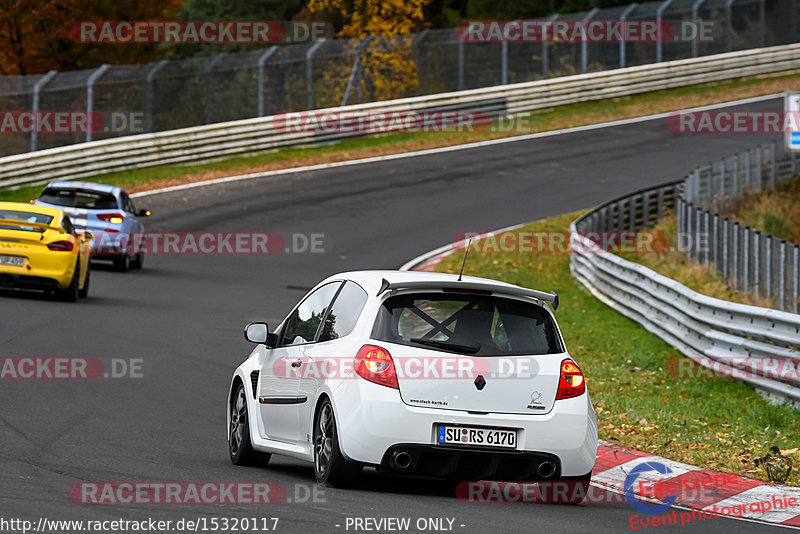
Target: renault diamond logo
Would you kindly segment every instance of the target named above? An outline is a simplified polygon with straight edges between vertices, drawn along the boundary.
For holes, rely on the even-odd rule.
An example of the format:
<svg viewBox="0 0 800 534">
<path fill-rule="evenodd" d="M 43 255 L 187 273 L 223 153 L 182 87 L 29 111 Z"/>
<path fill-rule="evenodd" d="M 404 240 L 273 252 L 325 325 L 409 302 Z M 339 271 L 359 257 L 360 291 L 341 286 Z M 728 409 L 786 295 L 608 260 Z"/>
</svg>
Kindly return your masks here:
<svg viewBox="0 0 800 534">
<path fill-rule="evenodd" d="M 476 387 L 479 391 L 483 389 L 486 385 L 486 381 L 482 375 L 480 375 L 475 379 L 474 383 Z"/>
</svg>

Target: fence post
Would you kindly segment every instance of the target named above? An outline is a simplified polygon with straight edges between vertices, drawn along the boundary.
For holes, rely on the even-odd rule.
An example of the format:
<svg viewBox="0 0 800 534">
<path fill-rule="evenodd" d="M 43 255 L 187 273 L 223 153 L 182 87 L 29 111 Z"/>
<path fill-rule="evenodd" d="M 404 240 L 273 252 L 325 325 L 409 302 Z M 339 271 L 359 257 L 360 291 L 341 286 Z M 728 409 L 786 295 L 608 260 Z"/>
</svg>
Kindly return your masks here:
<svg viewBox="0 0 800 534">
<path fill-rule="evenodd" d="M 33 88 L 32 112 L 35 117 L 39 111 L 40 99 L 40 95 L 41 91 L 46 85 L 59 71 L 51 70 L 36 82 Z M 36 151 L 37 147 L 37 141 L 38 127 L 34 127 L 31 132 L 30 143 L 30 152 Z"/>
<path fill-rule="evenodd" d="M 718 214 L 715 213 L 713 216 L 713 229 L 712 234 L 713 238 L 713 261 L 715 269 L 717 272 L 721 271 L 719 264 L 718 244 L 719 244 L 718 232 L 719 228 L 718 221 Z"/>
<path fill-rule="evenodd" d="M 763 48 L 767 45 L 765 45 L 765 34 L 766 36 L 765 25 L 766 21 L 765 20 L 766 16 L 765 11 L 765 0 L 759 0 L 759 46 Z"/>
<path fill-rule="evenodd" d="M 264 68 L 267 61 L 278 49 L 277 45 L 273 45 L 260 56 L 258 62 L 258 117 L 263 117 L 265 112 L 264 109 L 264 96 L 263 92 L 264 74 Z"/>
<path fill-rule="evenodd" d="M 731 277 L 733 289 L 736 290 L 738 286 L 738 278 L 740 273 L 738 252 L 739 230 L 739 223 L 734 221 L 732 228 L 732 249 L 733 251 L 731 261 L 731 265 L 732 277 Z"/>
<path fill-rule="evenodd" d="M 157 63 L 147 72 L 146 79 L 146 102 L 145 131 L 148 133 L 152 132 L 154 99 L 153 94 L 153 83 L 156 73 L 160 70 L 167 64 L 167 60 L 162 60 Z"/>
<path fill-rule="evenodd" d="M 426 38 L 429 33 L 430 29 L 424 29 L 416 35 L 412 41 L 411 47 L 412 51 L 411 55 L 414 62 L 418 78 L 419 78 L 420 69 L 420 65 L 417 59 L 419 56 L 419 47 L 421 42 Z M 418 83 L 415 91 L 415 95 L 420 95 L 420 84 Z"/>
<path fill-rule="evenodd" d="M 620 40 L 620 68 L 624 68 L 626 65 L 626 42 L 624 37 L 626 33 L 625 30 L 625 23 L 627 18 L 630 14 L 636 7 L 639 3 L 634 2 L 625 9 L 620 16 L 620 19 L 622 31 L 622 36 Z"/>
<path fill-rule="evenodd" d="M 745 187 L 744 193 L 749 193 L 751 186 L 751 150 L 753 149 L 748 149 L 745 153 Z"/>
<path fill-rule="evenodd" d="M 464 89 L 464 44 L 463 40 L 459 39 L 458 44 L 457 69 L 458 67 L 457 80 L 457 90 L 460 91 Z"/>
<path fill-rule="evenodd" d="M 507 85 L 507 69 L 508 43 L 505 37 L 501 42 L 501 85 Z"/>
<path fill-rule="evenodd" d="M 723 279 L 728 283 L 729 267 L 729 221 L 727 217 L 723 217 L 723 221 L 722 228 L 723 226 L 722 259 L 722 265 Z"/>
<path fill-rule="evenodd" d="M 212 105 L 211 104 L 212 96 L 210 78 L 213 68 L 228 54 L 225 52 L 221 52 L 212 58 L 204 69 L 205 85 L 205 97 L 204 124 L 210 124 L 211 122 Z"/>
<path fill-rule="evenodd" d="M 314 105 L 313 100 L 313 72 L 312 63 L 313 55 L 317 50 L 325 41 L 325 39 L 321 39 L 316 42 L 307 50 L 305 60 L 306 58 L 306 73 L 307 109 L 312 111 Z"/>
<path fill-rule="evenodd" d="M 87 106 L 86 104 L 87 122 L 86 141 L 88 142 L 92 140 L 93 121 L 94 91 L 94 86 L 96 82 L 106 71 L 110 66 L 107 64 L 103 64 L 95 70 L 87 80 Z"/>
<path fill-rule="evenodd" d="M 341 105 L 346 106 L 354 83 L 359 84 L 360 86 L 361 81 L 359 76 L 361 65 L 361 53 L 363 49 L 375 36 L 368 36 L 363 38 L 357 46 L 354 52 L 354 61 L 350 76 L 347 83 Z M 412 41 L 412 50 L 414 45 Z"/>
<path fill-rule="evenodd" d="M 581 46 L 581 65 L 582 69 L 581 72 L 585 73 L 588 69 L 588 50 L 587 27 L 586 23 L 590 21 L 592 17 L 596 14 L 599 8 L 595 7 L 588 12 L 586 16 L 582 19 L 583 27 L 583 36 Z M 671 1 L 673 0 L 666 0 Z"/>
<path fill-rule="evenodd" d="M 776 161 L 777 157 L 777 151 L 776 142 L 772 140 L 771 145 L 770 170 L 770 188 L 774 189 L 776 185 L 776 173 L 777 165 Z"/>
<path fill-rule="evenodd" d="M 662 4 L 658 8 L 656 14 L 656 18 L 657 30 L 658 34 L 656 42 L 656 62 L 662 62 L 663 52 L 663 44 L 661 36 L 661 23 L 663 14 L 666 9 L 674 0 L 664 0 Z"/>
<path fill-rule="evenodd" d="M 548 43 L 547 39 L 542 39 L 542 61 L 543 79 L 549 79 L 549 58 Z M 549 19 L 543 30 L 546 35 L 553 35 L 550 31 L 552 24 L 550 24 L 558 18 L 559 14 L 553 14 Z"/>
<path fill-rule="evenodd" d="M 692 20 L 694 27 L 695 33 L 692 42 L 692 57 L 697 57 L 699 52 L 699 45 L 698 47 L 700 33 L 699 28 L 699 19 L 698 15 L 700 6 L 707 0 L 695 0 L 692 6 Z"/>
<path fill-rule="evenodd" d="M 732 20 L 732 6 L 735 0 L 727 0 L 725 4 L 726 20 L 727 27 L 726 30 L 726 49 L 728 52 L 732 51 L 732 33 L 733 29 Z"/>
</svg>

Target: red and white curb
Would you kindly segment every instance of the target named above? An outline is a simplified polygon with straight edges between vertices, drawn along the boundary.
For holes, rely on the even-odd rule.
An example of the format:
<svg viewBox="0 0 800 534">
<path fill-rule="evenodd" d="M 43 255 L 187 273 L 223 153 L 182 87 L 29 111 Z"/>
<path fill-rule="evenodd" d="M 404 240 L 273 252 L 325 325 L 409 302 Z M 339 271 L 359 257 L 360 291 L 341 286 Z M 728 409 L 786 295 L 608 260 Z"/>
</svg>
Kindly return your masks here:
<svg viewBox="0 0 800 534">
<path fill-rule="evenodd" d="M 716 517 L 763 522 L 789 527 L 800 528 L 800 488 L 767 483 L 733 474 L 704 469 L 643 452 L 600 441 L 591 484 L 596 487 L 624 495 L 624 483 L 632 469 L 644 463 L 653 462 L 666 466 L 672 472 L 664 475 L 655 471 L 640 472 L 633 486 L 635 495 L 642 500 L 652 503 L 659 502 L 649 482 L 661 482 L 661 489 L 675 489 L 662 497 L 675 496 L 674 507 L 693 511 L 692 520 L 700 519 L 701 512 L 704 519 Z M 455 251 L 465 248 L 466 243 L 458 242 L 441 247 L 419 256 L 401 266 L 399 270 L 433 271 L 442 259 Z M 478 235 L 474 239 L 479 239 L 521 227 L 521 224 Z"/>
<path fill-rule="evenodd" d="M 712 517 L 742 518 L 787 526 L 800 527 L 800 488 L 767 483 L 733 474 L 704 469 L 639 451 L 601 442 L 598 449 L 596 462 L 592 477 L 592 484 L 618 492 L 624 487 L 624 483 L 631 470 L 642 463 L 655 462 L 662 464 L 673 472 L 665 475 L 652 471 L 640 473 L 633 489 L 637 496 L 652 498 L 654 493 L 640 491 L 639 482 L 661 482 L 665 486 L 670 485 L 675 490 L 669 494 L 676 497 L 674 506 L 701 511 Z M 652 485 L 644 484 L 649 489 Z"/>
</svg>

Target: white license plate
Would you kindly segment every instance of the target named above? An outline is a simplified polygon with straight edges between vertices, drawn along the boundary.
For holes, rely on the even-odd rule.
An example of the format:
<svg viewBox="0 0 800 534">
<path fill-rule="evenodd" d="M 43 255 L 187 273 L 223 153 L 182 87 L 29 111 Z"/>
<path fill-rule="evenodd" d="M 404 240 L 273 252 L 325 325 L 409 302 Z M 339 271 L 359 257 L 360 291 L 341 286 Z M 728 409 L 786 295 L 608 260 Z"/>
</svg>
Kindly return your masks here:
<svg viewBox="0 0 800 534">
<path fill-rule="evenodd" d="M 5 265 L 20 266 L 20 267 L 24 265 L 24 257 L 14 256 L 0 255 L 0 265 Z"/>
<path fill-rule="evenodd" d="M 438 444 L 443 445 L 453 444 L 505 448 L 516 448 L 517 431 L 513 430 L 507 430 L 444 425 L 438 425 L 437 434 L 437 440 Z"/>
</svg>

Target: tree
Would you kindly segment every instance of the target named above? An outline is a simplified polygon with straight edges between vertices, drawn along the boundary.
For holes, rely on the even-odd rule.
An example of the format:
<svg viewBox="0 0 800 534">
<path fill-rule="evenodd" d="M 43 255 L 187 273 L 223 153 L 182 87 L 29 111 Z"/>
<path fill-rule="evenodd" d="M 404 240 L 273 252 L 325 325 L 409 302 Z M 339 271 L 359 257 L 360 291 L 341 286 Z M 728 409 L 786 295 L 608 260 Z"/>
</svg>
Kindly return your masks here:
<svg viewBox="0 0 800 534">
<path fill-rule="evenodd" d="M 104 0 L 0 0 L 0 74 L 19 75 L 42 73 L 52 69 L 65 70 L 92 68 L 105 63 L 116 64 L 145 63 L 160 52 L 157 44 L 100 44 L 76 42 L 69 37 L 68 30 L 71 24 L 82 21 L 121 21 L 174 20 L 184 0 L 140 0 L 136 2 L 111 2 Z"/>
</svg>

